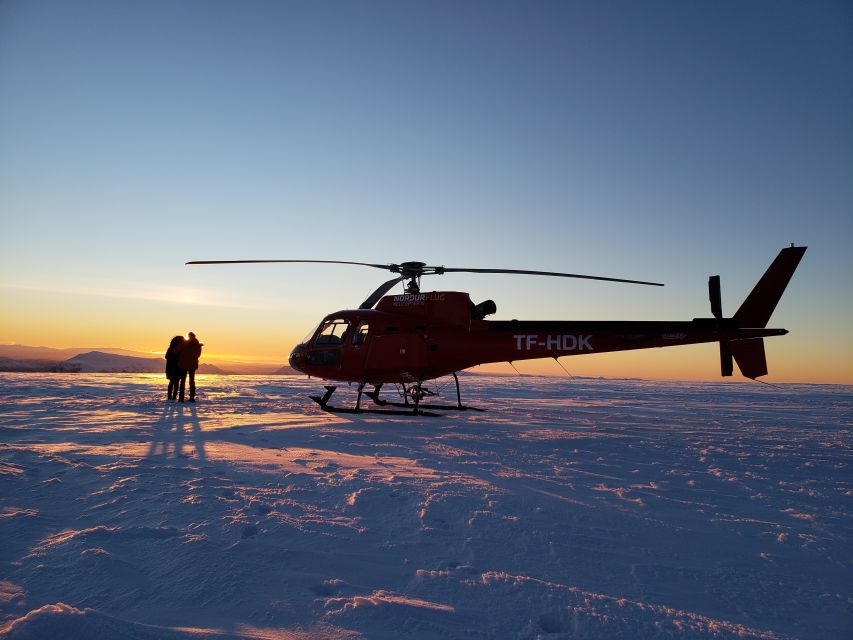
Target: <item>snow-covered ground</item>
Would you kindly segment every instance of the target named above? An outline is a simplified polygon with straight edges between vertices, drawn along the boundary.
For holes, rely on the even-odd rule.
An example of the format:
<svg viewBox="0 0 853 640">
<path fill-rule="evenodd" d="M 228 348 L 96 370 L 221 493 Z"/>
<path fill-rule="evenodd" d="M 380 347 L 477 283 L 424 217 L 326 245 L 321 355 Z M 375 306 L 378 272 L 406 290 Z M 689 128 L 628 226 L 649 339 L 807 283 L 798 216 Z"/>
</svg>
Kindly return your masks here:
<svg viewBox="0 0 853 640">
<path fill-rule="evenodd" d="M 158 375 L 0 374 L 0 638 L 548 638 L 852 638 L 853 634 L 853 463 L 851 456 L 852 388 L 833 386 L 683 383 L 464 376 L 463 398 L 489 411 L 417 418 L 323 414 L 305 395 L 321 390 L 319 381 L 293 377 L 200 377 L 197 405 L 166 403 L 165 379 Z M 346 387 L 334 397 L 338 403 L 355 397 Z"/>
</svg>

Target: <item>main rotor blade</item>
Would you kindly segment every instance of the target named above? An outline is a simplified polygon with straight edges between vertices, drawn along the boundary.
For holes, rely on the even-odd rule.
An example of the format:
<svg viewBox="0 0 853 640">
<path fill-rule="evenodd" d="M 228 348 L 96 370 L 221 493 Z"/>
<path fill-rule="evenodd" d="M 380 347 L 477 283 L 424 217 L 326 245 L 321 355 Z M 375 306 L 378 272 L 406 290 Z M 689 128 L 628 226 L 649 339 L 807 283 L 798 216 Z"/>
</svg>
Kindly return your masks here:
<svg viewBox="0 0 853 640">
<path fill-rule="evenodd" d="M 655 286 L 665 286 L 661 283 L 634 280 L 577 274 L 554 272 L 525 270 L 503 269 L 451 268 L 443 267 L 441 272 L 489 273 L 509 274 L 532 275 L 561 277 L 625 283 L 637 284 Z"/>
<path fill-rule="evenodd" d="M 400 277 L 387 281 L 379 287 L 360 305 L 359 309 L 372 309 L 384 295 L 396 285 L 404 280 L 404 276 L 400 276 Z"/>
<path fill-rule="evenodd" d="M 355 265 L 381 269 L 403 274 L 402 278 L 419 277 L 423 275 L 439 275 L 452 272 L 532 275 L 562 277 L 635 284 L 654 286 L 665 286 L 661 283 L 625 279 L 556 272 L 525 270 L 503 269 L 454 268 L 439 266 L 428 266 L 422 263 L 380 264 L 349 261 L 326 260 L 280 259 L 254 259 L 250 260 L 218 260 L 190 261 L 184 264 L 189 265 L 234 264 L 287 263 L 311 263 Z"/>
<path fill-rule="evenodd" d="M 365 266 L 387 270 L 391 270 L 391 265 L 385 265 L 359 262 L 328 260 L 303 260 L 299 259 L 293 260 L 287 259 L 283 260 L 273 259 L 263 259 L 259 260 L 220 260 L 190 261 L 184 264 L 189 265 L 231 264 L 247 264 L 270 263 L 314 263 L 337 264 L 344 264 Z"/>
</svg>

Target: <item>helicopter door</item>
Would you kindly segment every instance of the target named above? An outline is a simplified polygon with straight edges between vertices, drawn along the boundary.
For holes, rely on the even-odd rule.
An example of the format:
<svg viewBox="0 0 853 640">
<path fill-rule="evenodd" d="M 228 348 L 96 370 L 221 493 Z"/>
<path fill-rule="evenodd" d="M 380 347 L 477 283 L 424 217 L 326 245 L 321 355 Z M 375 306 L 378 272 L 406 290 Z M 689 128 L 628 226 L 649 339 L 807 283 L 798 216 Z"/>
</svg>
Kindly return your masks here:
<svg viewBox="0 0 853 640">
<path fill-rule="evenodd" d="M 365 321 L 359 324 L 353 334 L 352 342 L 353 346 L 362 347 L 366 345 L 369 332 L 369 323 Z"/>
<path fill-rule="evenodd" d="M 375 372 L 381 372 L 385 375 L 403 375 L 415 380 L 425 372 L 427 365 L 427 346 L 422 336 L 411 333 L 395 333 L 373 336 L 365 364 L 365 368 Z"/>
<path fill-rule="evenodd" d="M 347 366 L 355 366 L 360 370 L 364 367 L 370 347 L 369 323 L 364 321 L 357 324 L 352 332 L 352 336 L 347 350 Z"/>
</svg>

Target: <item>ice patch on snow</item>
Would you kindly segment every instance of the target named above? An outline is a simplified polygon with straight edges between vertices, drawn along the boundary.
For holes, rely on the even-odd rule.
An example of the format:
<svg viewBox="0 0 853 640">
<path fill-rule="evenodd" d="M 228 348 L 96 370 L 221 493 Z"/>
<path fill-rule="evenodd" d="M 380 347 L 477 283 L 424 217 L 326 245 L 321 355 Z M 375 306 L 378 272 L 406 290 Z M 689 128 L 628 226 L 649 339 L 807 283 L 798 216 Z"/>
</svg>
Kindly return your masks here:
<svg viewBox="0 0 853 640">
<path fill-rule="evenodd" d="M 378 590 L 368 596 L 355 596 L 344 598 L 327 598 L 324 605 L 330 615 L 338 615 L 348 611 L 363 608 L 406 607 L 446 613 L 453 613 L 455 609 L 451 606 L 393 593 L 382 590 Z"/>
</svg>

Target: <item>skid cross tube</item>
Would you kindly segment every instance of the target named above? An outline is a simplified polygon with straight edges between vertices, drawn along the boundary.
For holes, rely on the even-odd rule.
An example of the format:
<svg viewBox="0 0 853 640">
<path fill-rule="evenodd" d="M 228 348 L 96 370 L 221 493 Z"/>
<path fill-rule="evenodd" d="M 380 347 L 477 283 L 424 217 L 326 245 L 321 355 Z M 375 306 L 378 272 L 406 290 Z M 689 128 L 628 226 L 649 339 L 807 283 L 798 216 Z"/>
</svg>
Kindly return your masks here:
<svg viewBox="0 0 853 640">
<path fill-rule="evenodd" d="M 321 408 L 325 409 L 327 405 L 329 400 L 337 388 L 336 386 L 327 385 L 325 386 L 326 392 L 322 397 L 316 395 L 308 396 L 313 400 L 319 404 Z"/>
<path fill-rule="evenodd" d="M 454 379 L 456 388 L 457 396 L 457 405 L 458 409 L 463 410 L 464 408 L 461 401 L 461 397 L 459 380 L 456 372 L 452 373 Z"/>
</svg>

